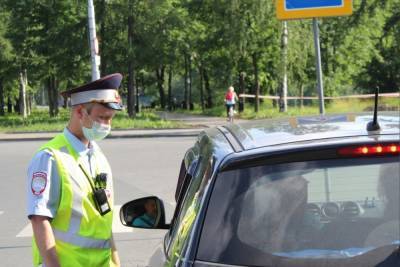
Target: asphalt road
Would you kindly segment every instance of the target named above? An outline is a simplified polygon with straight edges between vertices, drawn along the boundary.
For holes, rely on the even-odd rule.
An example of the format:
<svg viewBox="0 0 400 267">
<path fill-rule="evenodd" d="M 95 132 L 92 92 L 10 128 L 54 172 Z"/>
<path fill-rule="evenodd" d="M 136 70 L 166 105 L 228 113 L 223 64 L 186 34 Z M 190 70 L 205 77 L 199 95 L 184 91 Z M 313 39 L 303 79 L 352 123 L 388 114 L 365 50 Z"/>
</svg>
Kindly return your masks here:
<svg viewBox="0 0 400 267">
<path fill-rule="evenodd" d="M 185 152 L 193 143 L 196 138 L 190 137 L 172 137 L 168 138 L 150 138 L 114 139 L 102 141 L 100 145 L 107 156 L 113 170 L 115 193 L 115 201 L 118 211 L 120 205 L 133 199 L 151 195 L 155 195 L 164 200 L 168 221 L 172 215 L 174 207 L 174 191 L 181 160 Z M 31 239 L 32 231 L 25 213 L 26 208 L 25 197 L 26 170 L 28 162 L 43 141 L 20 141 L 18 142 L 0 142 L 0 266 L 32 266 L 31 253 Z M 121 225 L 117 213 L 114 222 L 114 234 L 120 255 L 122 266 L 144 266 L 156 246 L 160 243 L 165 231 L 159 230 L 144 230 L 128 228 Z"/>
</svg>

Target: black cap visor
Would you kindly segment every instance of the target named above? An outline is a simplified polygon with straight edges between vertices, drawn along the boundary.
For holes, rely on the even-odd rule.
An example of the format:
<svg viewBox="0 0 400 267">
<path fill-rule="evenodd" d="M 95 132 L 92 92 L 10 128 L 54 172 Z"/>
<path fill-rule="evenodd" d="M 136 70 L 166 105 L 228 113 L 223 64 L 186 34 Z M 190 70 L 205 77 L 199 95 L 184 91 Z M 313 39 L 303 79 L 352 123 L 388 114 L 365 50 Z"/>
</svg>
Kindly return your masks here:
<svg viewBox="0 0 400 267">
<path fill-rule="evenodd" d="M 118 110 L 118 111 L 122 110 L 123 107 L 122 104 L 116 103 L 99 103 L 106 107 L 114 110 Z"/>
</svg>

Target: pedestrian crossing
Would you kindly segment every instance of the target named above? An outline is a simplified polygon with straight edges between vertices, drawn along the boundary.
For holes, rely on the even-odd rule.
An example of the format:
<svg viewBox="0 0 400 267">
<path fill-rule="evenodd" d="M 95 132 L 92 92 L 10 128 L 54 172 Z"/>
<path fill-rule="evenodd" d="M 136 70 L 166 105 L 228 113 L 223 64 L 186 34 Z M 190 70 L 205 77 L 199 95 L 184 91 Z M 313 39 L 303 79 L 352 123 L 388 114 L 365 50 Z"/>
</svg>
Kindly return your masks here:
<svg viewBox="0 0 400 267">
<path fill-rule="evenodd" d="M 120 233 L 133 232 L 133 228 L 127 227 L 122 225 L 120 221 L 119 212 L 121 205 L 114 205 L 113 223 L 113 233 Z M 31 224 L 29 223 L 15 236 L 19 238 L 24 237 L 32 237 L 33 234 Z M 0 216 L 2 214 L 1 210 L 0 212 Z"/>
<path fill-rule="evenodd" d="M 32 231 L 31 224 L 29 223 L 15 236 L 18 237 L 31 237 L 32 235 Z"/>
</svg>

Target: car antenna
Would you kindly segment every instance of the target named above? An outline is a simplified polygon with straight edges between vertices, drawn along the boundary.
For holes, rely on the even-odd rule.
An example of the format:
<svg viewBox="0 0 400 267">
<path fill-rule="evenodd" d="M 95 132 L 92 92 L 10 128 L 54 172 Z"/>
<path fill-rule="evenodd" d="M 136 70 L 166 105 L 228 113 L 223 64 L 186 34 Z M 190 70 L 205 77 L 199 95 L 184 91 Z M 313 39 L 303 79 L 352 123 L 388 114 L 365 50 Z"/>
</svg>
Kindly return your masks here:
<svg viewBox="0 0 400 267">
<path fill-rule="evenodd" d="M 378 122 L 378 101 L 379 91 L 379 87 L 377 86 L 375 91 L 375 95 L 374 112 L 373 121 L 370 121 L 367 125 L 367 130 L 368 132 L 373 131 L 378 131 L 380 130 L 380 126 Z"/>
</svg>

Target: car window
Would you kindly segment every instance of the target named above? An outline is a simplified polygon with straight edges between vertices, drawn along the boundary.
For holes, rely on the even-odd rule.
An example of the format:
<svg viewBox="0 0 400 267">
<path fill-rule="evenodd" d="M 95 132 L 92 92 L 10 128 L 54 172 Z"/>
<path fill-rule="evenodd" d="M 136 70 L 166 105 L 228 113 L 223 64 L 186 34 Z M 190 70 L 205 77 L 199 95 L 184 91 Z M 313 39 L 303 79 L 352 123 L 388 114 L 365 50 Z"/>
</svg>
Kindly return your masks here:
<svg viewBox="0 0 400 267">
<path fill-rule="evenodd" d="M 175 194 L 175 200 L 177 203 L 179 196 L 179 195 L 181 191 L 184 180 L 187 173 L 187 171 L 184 160 L 182 160 L 179 173 L 176 189 Z"/>
<path fill-rule="evenodd" d="M 198 159 L 194 159 L 191 163 L 187 169 L 184 160 L 182 161 L 177 183 L 175 195 L 175 201 L 178 202 L 180 198 L 180 196 L 185 194 L 188 186 L 193 175 L 197 167 L 198 163 Z"/>
<path fill-rule="evenodd" d="M 196 172 L 192 178 L 189 186 L 186 193 L 185 197 L 175 221 L 173 228 L 171 231 L 171 236 L 168 251 L 168 256 L 173 263 L 181 255 L 185 242 L 189 236 L 191 230 L 195 219 L 198 213 L 199 208 L 204 189 L 207 184 L 207 182 L 211 176 L 212 168 L 212 160 L 202 159 L 199 164 Z"/>
<path fill-rule="evenodd" d="M 396 246 L 400 245 L 399 220 L 399 165 L 398 158 L 328 160 L 281 164 L 270 166 L 262 166 L 224 172 L 218 176 L 214 187 L 201 236 L 197 258 L 204 261 L 250 266 L 279 266 L 278 262 L 285 266 L 298 266 L 299 262 L 316 266 L 360 266 L 363 261 L 377 264 L 391 254 Z"/>
</svg>

